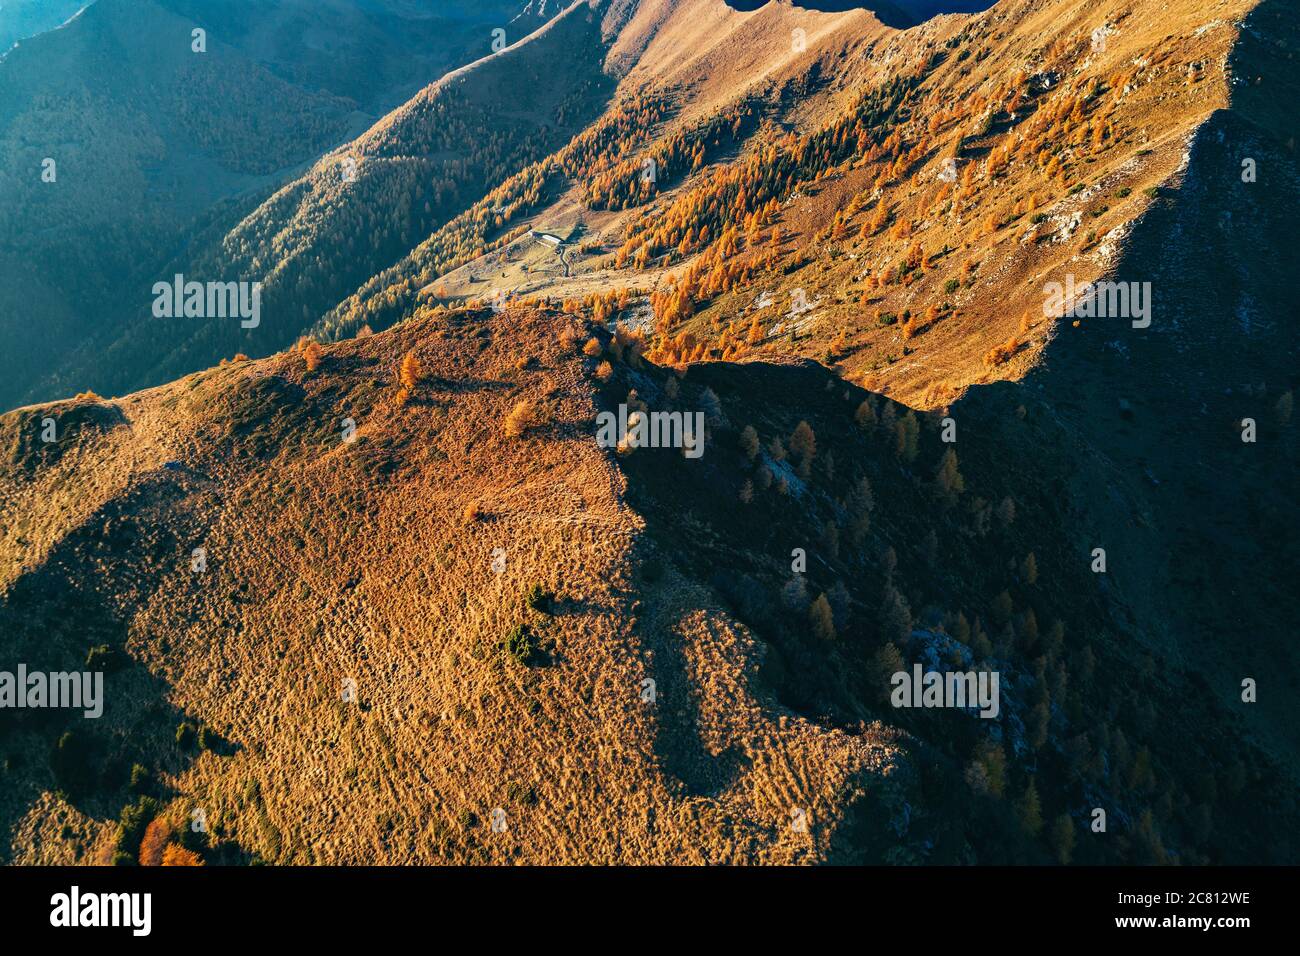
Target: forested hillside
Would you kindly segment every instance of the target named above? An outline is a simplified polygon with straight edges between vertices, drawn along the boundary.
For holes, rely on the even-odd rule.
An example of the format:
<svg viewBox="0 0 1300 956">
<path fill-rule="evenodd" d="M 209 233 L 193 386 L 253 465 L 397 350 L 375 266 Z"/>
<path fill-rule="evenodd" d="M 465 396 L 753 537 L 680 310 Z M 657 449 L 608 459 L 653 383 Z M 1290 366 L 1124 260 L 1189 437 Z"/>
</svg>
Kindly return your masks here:
<svg viewBox="0 0 1300 956">
<path fill-rule="evenodd" d="M 613 84 L 600 70 L 598 27 L 581 6 L 531 37 L 432 83 L 358 137 L 333 150 L 234 224 L 215 216 L 209 228 L 193 231 L 184 249 L 137 279 L 140 295 L 110 311 L 111 320 L 101 323 L 46 380 L 43 389 L 56 390 L 76 382 L 110 393 L 170 377 L 238 353 L 262 355 L 287 346 L 337 302 L 502 181 L 567 140 L 601 113 Z M 146 290 L 177 273 L 201 280 L 263 282 L 261 322 L 246 330 L 237 322 L 156 321 Z"/>
<path fill-rule="evenodd" d="M 463 8 L 442 4 L 431 12 L 390 0 L 360 6 L 343 0 L 257 4 L 179 0 L 97 0 L 65 28 L 33 37 L 0 60 L 0 264 L 6 280 L 0 288 L 0 407 L 59 393 L 57 372 L 77 346 L 114 339 L 130 316 L 151 301 L 150 289 L 178 255 L 185 258 L 208 234 L 229 229 L 292 175 L 452 68 L 491 53 L 492 30 L 511 22 L 519 5 L 503 1 Z M 146 361 L 124 371 L 130 384 L 142 382 Z M 526 32 L 538 24 L 524 19 L 509 28 Z"/>
</svg>

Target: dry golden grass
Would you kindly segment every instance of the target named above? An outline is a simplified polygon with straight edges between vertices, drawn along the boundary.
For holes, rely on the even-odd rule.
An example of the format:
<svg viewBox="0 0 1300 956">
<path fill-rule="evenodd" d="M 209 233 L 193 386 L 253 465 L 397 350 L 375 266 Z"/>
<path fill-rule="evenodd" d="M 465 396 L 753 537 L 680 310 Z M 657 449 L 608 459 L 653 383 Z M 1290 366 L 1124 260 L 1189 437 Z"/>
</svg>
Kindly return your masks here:
<svg viewBox="0 0 1300 956">
<path fill-rule="evenodd" d="M 847 809 L 864 789 L 893 793 L 898 744 L 870 730 L 856 737 L 812 724 L 783 708 L 755 678 L 761 651 L 704 587 L 672 570 L 653 585 L 634 585 L 647 535 L 644 520 L 628 505 L 621 465 L 593 443 L 594 389 L 582 358 L 603 352 L 590 330 L 559 316 L 525 312 L 500 321 L 447 312 L 331 347 L 329 363 L 285 355 L 250 363 L 245 356 L 169 385 L 105 403 L 124 423 L 82 432 L 55 459 L 35 467 L 0 462 L 0 590 L 34 575 L 76 573 L 77 593 L 121 622 L 127 654 L 161 687 L 167 703 L 233 741 L 235 752 L 180 761 L 169 749 L 152 755 L 184 803 L 203 806 L 226 839 L 273 862 L 572 863 L 791 862 L 823 859 Z M 696 119 L 752 83 L 796 81 L 815 59 L 829 92 L 801 100 L 780 119 L 799 131 L 815 128 L 844 106 L 837 90 L 880 81 L 926 58 L 965 28 L 987 57 L 947 57 L 927 82 L 933 150 L 916 174 L 892 178 L 884 200 L 849 214 L 840 242 L 852 255 L 831 256 L 820 236 L 880 174 L 864 167 L 832 171 L 780 212 L 782 264 L 808 252 L 812 261 L 774 291 L 827 295 L 805 337 L 790 345 L 776 310 L 738 325 L 732 335 L 772 352 L 834 353 L 852 379 L 922 407 L 945 406 L 970 382 L 1024 374 L 1052 320 L 1035 323 L 1043 283 L 1069 266 L 1080 283 L 1100 275 L 1115 255 L 1095 239 L 1138 219 L 1149 205 L 1143 191 L 1178 177 L 1188 136 L 1227 99 L 1222 65 L 1247 0 L 1232 0 L 1206 33 L 1204 6 L 1018 1 L 896 34 L 863 12 L 824 16 L 777 3 L 745 16 L 711 0 L 686 12 L 645 2 L 611 55 L 641 58 L 625 82 L 678 82 L 688 93 L 679 122 Z M 985 136 L 938 113 L 993 89 L 1055 44 L 1082 42 L 1106 18 L 1123 20 L 1102 54 L 1069 57 L 1071 76 L 1129 73 L 1136 59 L 1154 63 L 1112 101 L 1117 137 L 1080 144 L 1085 192 L 1042 181 L 1034 160 L 995 155 L 1007 133 Z M 71 863 L 110 859 L 114 826 L 36 786 L 0 794 L 13 828 L 11 855 L 22 862 Z M 968 169 L 990 158 L 997 173 L 960 201 L 936 196 L 938 163 L 971 135 Z M 416 351 L 440 383 L 395 417 L 374 384 L 377 371 L 398 368 L 405 399 L 421 379 L 405 367 Z M 544 280 L 557 297 L 657 284 L 661 269 Z M 116 508 L 138 536 L 132 548 L 95 550 L 90 544 Z M 906 284 L 881 283 L 879 271 L 919 243 L 925 275 Z M 544 644 L 547 665 L 524 665 L 501 648 L 521 632 Z M 0 417 L 7 437 L 74 403 L 52 403 Z M 681 665 L 655 707 L 641 700 L 642 682 L 668 660 Z M 122 732 L 160 699 L 131 700 L 105 720 Z M 558 595 L 554 614 L 530 610 L 521 597 L 536 584 Z M 292 385 L 292 400 L 267 408 L 254 381 Z M 593 226 L 615 236 L 637 211 L 589 217 Z M 189 548 L 202 544 L 213 558 L 204 578 L 189 571 Z M 439 281 L 439 299 L 470 289 L 468 270 Z M 1101 207 L 1110 208 L 1057 242 L 1061 222 Z M 693 321 L 702 342 L 725 324 L 706 310 Z M 928 318 L 882 325 L 868 316 L 905 311 Z M 808 52 L 789 50 L 790 29 L 806 28 Z M 809 813 L 809 834 L 789 828 L 793 808 Z M 916 356 L 885 363 L 907 336 Z M 356 441 L 339 440 L 340 419 L 356 421 Z M 342 680 L 355 679 L 359 701 L 341 701 Z M 1194 85 L 1185 79 L 1192 60 L 1210 64 Z M 269 441 L 254 450 L 247 435 L 261 424 Z M 491 829 L 493 810 L 505 811 L 506 830 Z M 576 216 L 570 195 L 555 208 Z M 931 311 L 950 297 L 957 312 Z"/>
<path fill-rule="evenodd" d="M 169 705 L 232 742 L 233 752 L 180 759 L 170 743 L 144 757 L 183 807 L 201 806 L 224 841 L 278 863 L 641 863 L 807 861 L 822 858 L 847 806 L 864 787 L 888 788 L 895 745 L 814 726 L 786 710 L 754 680 L 759 655 L 751 637 L 700 586 L 670 575 L 649 589 L 632 589 L 645 524 L 624 499 L 626 479 L 594 441 L 593 384 L 578 353 L 563 349 L 552 332 L 555 316 L 529 313 L 504 320 L 427 319 L 331 347 L 331 361 L 311 376 L 293 353 L 204 373 L 115 403 L 130 425 L 90 433 L 34 475 L 0 467 L 0 582 L 42 572 L 51 550 L 87 547 L 77 529 L 96 526 L 96 514 L 173 488 L 167 508 L 139 513 L 137 546 L 99 552 L 76 572 L 85 593 L 108 594 L 123 622 L 127 654 L 160 685 L 105 715 L 103 732 L 126 732 L 164 692 Z M 15 788 L 0 798 L 17 823 L 10 849 L 23 862 L 84 862 L 110 854 L 114 820 L 97 819 L 46 793 Z M 282 380 L 301 390 L 264 456 L 253 454 L 246 437 L 222 438 L 245 390 Z M 391 367 L 416 346 L 441 385 L 399 419 L 386 415 L 370 369 Z M 743 772 L 711 780 L 707 757 L 688 784 L 663 768 L 686 760 L 679 753 L 742 755 Z M 497 425 L 519 406 L 552 409 L 546 440 L 522 442 Z M 507 635 L 521 626 L 544 651 L 544 660 L 525 666 L 502 650 Z M 535 584 L 557 595 L 548 613 L 530 609 L 522 597 Z M 503 389 L 482 384 L 516 381 L 520 355 L 536 356 L 539 372 Z M 11 413 L 1 425 L 67 410 L 58 404 Z M 793 832 L 788 823 L 795 806 L 810 814 L 810 833 Z M 358 423 L 354 442 L 341 442 L 336 422 L 346 414 Z M 209 570 L 193 574 L 188 551 L 206 547 Z M 660 703 L 642 701 L 642 680 L 659 679 Z M 677 676 L 656 664 L 680 653 L 688 668 Z M 340 700 L 344 677 L 356 681 L 358 701 Z M 204 482 L 160 468 L 174 458 Z M 272 421 L 279 412 L 262 403 L 247 413 Z M 506 813 L 503 833 L 490 827 L 496 809 Z"/>
</svg>

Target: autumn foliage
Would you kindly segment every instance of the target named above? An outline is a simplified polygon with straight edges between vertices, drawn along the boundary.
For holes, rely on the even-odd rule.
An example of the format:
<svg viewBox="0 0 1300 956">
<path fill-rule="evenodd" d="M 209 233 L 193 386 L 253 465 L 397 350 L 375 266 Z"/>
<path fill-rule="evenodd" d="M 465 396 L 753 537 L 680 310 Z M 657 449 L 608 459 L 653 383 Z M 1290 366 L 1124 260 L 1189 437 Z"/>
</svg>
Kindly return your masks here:
<svg viewBox="0 0 1300 956">
<path fill-rule="evenodd" d="M 163 864 L 164 854 L 172 835 L 172 827 L 165 818 L 160 816 L 152 820 L 146 828 L 141 842 L 138 860 L 141 866 L 158 866 Z"/>
<path fill-rule="evenodd" d="M 539 416 L 536 406 L 528 401 L 520 401 L 514 406 L 504 422 L 504 430 L 507 437 L 514 438 L 520 437 L 530 428 L 539 423 Z"/>
<path fill-rule="evenodd" d="M 167 846 L 162 855 L 161 866 L 204 866 L 203 861 L 197 853 L 183 847 L 178 844 L 172 843 Z"/>
</svg>

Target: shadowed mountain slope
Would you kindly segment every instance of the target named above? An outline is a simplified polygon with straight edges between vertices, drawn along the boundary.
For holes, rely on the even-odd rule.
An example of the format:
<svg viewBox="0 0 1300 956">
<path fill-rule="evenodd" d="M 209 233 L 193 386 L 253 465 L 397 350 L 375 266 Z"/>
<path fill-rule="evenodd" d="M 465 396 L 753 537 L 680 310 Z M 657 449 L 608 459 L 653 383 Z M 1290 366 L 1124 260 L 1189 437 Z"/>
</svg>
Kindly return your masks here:
<svg viewBox="0 0 1300 956">
<path fill-rule="evenodd" d="M 264 355 L 292 343 L 319 315 L 520 167 L 560 145 L 599 113 L 611 86 L 600 70 L 599 33 L 581 5 L 513 45 L 442 77 L 353 140 L 323 156 L 308 171 L 279 189 L 237 224 L 219 223 L 192 236 L 187 249 L 142 282 L 137 300 L 123 304 L 44 386 L 47 391 L 75 381 L 111 393 L 166 379 L 239 353 Z M 247 329 L 236 319 L 159 319 L 151 315 L 149 288 L 175 274 L 199 281 L 263 282 L 260 321 Z"/>
<path fill-rule="evenodd" d="M 31 37 L 0 60 L 0 275 L 0 408 L 61 393 L 63 378 L 49 382 L 79 345 L 109 341 L 126 329 L 125 317 L 150 303 L 150 290 L 173 259 L 201 246 L 205 236 L 229 229 L 286 180 L 448 70 L 491 52 L 493 28 L 503 27 L 519 10 L 512 1 L 418 9 L 397 0 L 375 2 L 284 0 L 254 4 L 207 0 L 96 0 L 64 27 Z M 67 395 L 93 385 L 90 373 L 80 368 L 66 380 L 78 382 Z M 138 361 L 120 390 L 148 383 Z M 510 29 L 533 28 L 540 20 L 523 20 Z M 0 20 L 14 13 L 8 3 Z"/>
</svg>

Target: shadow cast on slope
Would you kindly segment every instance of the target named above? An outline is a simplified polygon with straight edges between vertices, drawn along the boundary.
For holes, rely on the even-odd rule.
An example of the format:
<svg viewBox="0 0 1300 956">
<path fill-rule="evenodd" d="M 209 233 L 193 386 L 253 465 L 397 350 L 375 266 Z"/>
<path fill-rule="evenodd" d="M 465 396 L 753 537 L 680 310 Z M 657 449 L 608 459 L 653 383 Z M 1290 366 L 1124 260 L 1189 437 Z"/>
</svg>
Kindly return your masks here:
<svg viewBox="0 0 1300 956">
<path fill-rule="evenodd" d="M 1134 328 L 1126 317 L 1083 319 L 1077 329 L 1064 321 L 1027 382 L 1079 442 L 1082 460 L 1099 464 L 1091 482 L 1073 481 L 1071 500 L 1086 513 L 1085 527 L 1122 562 L 1114 575 L 1146 644 L 1156 653 L 1203 675 L 1219 700 L 1233 707 L 1300 778 L 1300 726 L 1294 694 L 1261 695 L 1258 704 L 1241 707 L 1241 680 L 1266 675 L 1289 686 L 1300 679 L 1300 658 L 1289 630 L 1300 614 L 1300 599 L 1288 570 L 1300 565 L 1300 506 L 1294 482 L 1300 451 L 1290 411 L 1300 339 L 1294 316 L 1294 277 L 1300 273 L 1300 252 L 1294 240 L 1294 212 L 1300 205 L 1294 156 L 1277 136 L 1236 109 L 1217 111 L 1199 128 L 1188 147 L 1186 170 L 1135 224 L 1111 278 L 1122 283 L 1150 283 L 1152 306 L 1149 328 Z M 1248 161 L 1257 172 L 1255 181 L 1244 181 Z M 1244 441 L 1249 420 L 1255 440 Z"/>
<path fill-rule="evenodd" d="M 1107 576 L 1091 573 L 1086 511 L 1073 486 L 1077 472 L 1092 474 L 1089 453 L 1033 388 L 1010 383 L 974 391 L 953 410 L 961 438 L 955 448 L 942 442 L 942 413 L 923 415 L 846 383 L 818 364 L 691 364 L 673 394 L 660 370 L 622 366 L 601 391 L 601 408 L 639 399 L 652 410 L 703 411 L 709 428 L 703 457 L 689 460 L 676 448 L 639 448 L 618 458 L 628 480 L 627 502 L 646 521 L 647 560 L 658 560 L 711 592 L 761 643 L 761 679 L 785 707 L 813 722 L 853 734 L 876 718 L 914 737 L 919 795 L 909 830 L 895 841 L 919 862 L 1049 862 L 1060 850 L 1020 832 L 1021 795 L 1033 782 L 1043 818 L 1070 829 L 1086 827 L 1091 807 L 1107 806 L 1120 838 L 1105 843 L 1080 840 L 1072 855 L 1078 863 L 1292 861 L 1297 848 L 1245 824 L 1244 801 L 1257 800 L 1283 819 L 1296 813 L 1276 764 L 1249 744 L 1239 718 L 1206 691 L 1205 681 L 1135 643 L 1133 610 Z M 901 710 L 890 705 L 891 676 L 915 663 L 939 669 L 989 668 L 1001 673 L 1001 713 L 991 722 L 959 710 Z M 689 716 L 663 728 L 658 748 L 688 785 L 709 779 L 692 771 L 702 749 Z M 675 681 L 683 670 L 679 653 L 665 660 Z M 961 792 L 961 813 L 938 812 Z M 847 860 L 857 851 L 846 843 L 835 851 Z"/>
<path fill-rule="evenodd" d="M 97 820 L 111 821 L 136 798 L 149 795 L 165 802 L 172 795 L 157 780 L 158 773 L 178 774 L 197 756 L 198 743 L 219 754 L 234 754 L 239 748 L 208 727 L 198 736 L 202 723 L 171 704 L 169 682 L 128 653 L 129 611 L 146 594 L 148 569 L 174 562 L 188 564 L 192 542 L 203 538 L 205 529 L 185 500 L 192 494 L 209 494 L 179 474 L 159 473 L 132 487 L 125 495 L 108 503 L 63 539 L 38 566 L 19 577 L 0 597 L 0 669 L 14 674 L 21 663 L 29 673 L 103 673 L 102 715 L 88 718 L 81 709 L 0 709 L 0 752 L 3 756 L 3 796 L 0 800 L 0 859 L 8 860 L 17 825 L 43 791 L 58 791 L 74 808 Z M 73 841 L 86 853 L 85 834 L 65 826 L 61 839 Z M 147 516 L 165 510 L 168 521 L 151 524 Z M 138 848 L 137 844 L 120 848 L 133 857 Z M 190 730 L 181 740 L 182 724 Z"/>
</svg>

